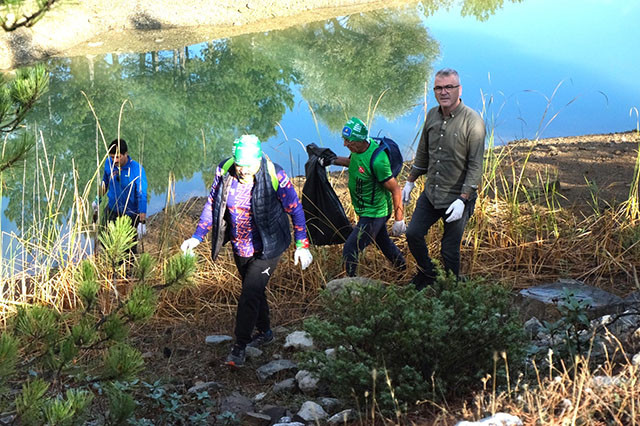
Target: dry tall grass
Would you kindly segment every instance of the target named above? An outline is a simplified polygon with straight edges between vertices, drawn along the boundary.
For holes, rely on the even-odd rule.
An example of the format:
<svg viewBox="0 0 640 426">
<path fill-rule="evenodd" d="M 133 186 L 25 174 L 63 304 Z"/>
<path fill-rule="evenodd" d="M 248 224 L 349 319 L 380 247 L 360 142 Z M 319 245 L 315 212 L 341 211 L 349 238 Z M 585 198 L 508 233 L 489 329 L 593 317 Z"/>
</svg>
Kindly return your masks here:
<svg viewBox="0 0 640 426">
<path fill-rule="evenodd" d="M 469 419 L 478 419 L 500 412 L 506 412 L 519 417 L 525 425 L 543 424 L 556 425 L 635 425 L 640 423 L 640 389 L 638 385 L 639 364 L 625 357 L 621 345 L 609 355 L 605 363 L 594 368 L 590 365 L 589 356 L 577 357 L 573 367 L 569 369 L 562 362 L 554 361 L 552 353 L 549 357 L 550 366 L 540 370 L 534 363 L 535 381 L 524 383 L 519 377 L 514 386 L 508 387 L 503 384 L 496 390 L 495 380 L 490 376 L 483 381 L 484 389 L 476 394 L 471 403 L 465 403 L 459 414 Z M 504 355 L 500 363 L 504 361 L 502 367 L 509 370 Z"/>
<path fill-rule="evenodd" d="M 505 148 L 487 150 L 485 177 L 472 218 L 467 228 L 462 248 L 463 274 L 488 276 L 513 288 L 521 288 L 562 277 L 577 278 L 624 296 L 638 286 L 637 270 L 640 265 L 640 216 L 637 190 L 640 172 L 637 166 L 627 202 L 595 210 L 587 216 L 561 206 L 559 194 L 551 176 L 534 175 L 534 180 L 525 181 L 526 164 L 506 164 Z M 3 261 L 1 313 L 11 312 L 16 304 L 38 302 L 60 307 L 74 303 L 75 298 L 71 275 L 74 261 L 87 252 L 96 231 L 90 219 L 89 207 L 93 182 L 83 185 L 75 181 L 73 194 L 56 191 L 55 162 L 47 162 L 45 146 L 42 142 L 37 169 L 41 189 L 37 199 L 47 200 L 47 215 L 32 218 L 33 225 L 20 236 L 3 234 L 3 238 L 23 248 Z M 226 250 L 216 263 L 210 261 L 207 242 L 197 248 L 200 255 L 199 286 L 162 304 L 162 317 L 169 319 L 193 318 L 204 312 L 217 318 L 232 312 L 239 284 L 232 255 Z M 343 276 L 341 247 L 313 247 L 315 260 L 310 269 L 303 272 L 292 265 L 293 249 L 285 253 L 269 288 L 274 305 L 284 307 L 282 318 L 297 318 L 310 310 L 318 292 L 329 280 Z M 192 234 L 204 200 L 197 206 L 195 200 L 178 205 L 173 204 L 173 182 L 169 179 L 166 208 L 150 220 L 151 235 L 145 238 L 144 249 L 162 259 L 177 251 L 181 241 Z M 370 248 L 361 262 L 361 274 L 396 283 L 407 283 L 415 267 L 409 255 L 409 270 L 399 275 L 375 249 Z M 355 220 L 346 189 L 346 173 L 337 173 L 330 178 L 349 216 Z M 67 217 L 59 209 L 62 197 L 74 197 L 73 210 Z M 440 230 L 436 227 L 429 236 L 430 252 L 438 253 Z M 409 253 L 403 237 L 395 240 L 404 253 Z M 303 182 L 299 177 L 295 183 L 300 194 Z M 414 207 L 411 203 L 406 210 L 408 220 Z M 60 215 L 69 219 L 66 224 L 59 224 Z"/>
</svg>

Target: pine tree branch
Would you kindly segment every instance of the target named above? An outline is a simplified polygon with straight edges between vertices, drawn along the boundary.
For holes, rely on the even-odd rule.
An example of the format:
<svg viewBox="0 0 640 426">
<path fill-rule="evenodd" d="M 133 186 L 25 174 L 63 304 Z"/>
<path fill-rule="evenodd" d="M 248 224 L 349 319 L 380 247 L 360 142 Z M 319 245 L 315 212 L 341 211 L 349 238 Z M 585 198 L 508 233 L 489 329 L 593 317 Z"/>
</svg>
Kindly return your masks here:
<svg viewBox="0 0 640 426">
<path fill-rule="evenodd" d="M 40 4 L 40 6 L 38 10 L 31 14 L 23 14 L 22 18 L 11 22 L 5 19 L 0 19 L 2 25 L 3 30 L 7 32 L 11 32 L 21 27 L 32 27 L 42 16 L 45 12 L 49 10 L 54 3 L 59 0 L 46 0 Z"/>
</svg>

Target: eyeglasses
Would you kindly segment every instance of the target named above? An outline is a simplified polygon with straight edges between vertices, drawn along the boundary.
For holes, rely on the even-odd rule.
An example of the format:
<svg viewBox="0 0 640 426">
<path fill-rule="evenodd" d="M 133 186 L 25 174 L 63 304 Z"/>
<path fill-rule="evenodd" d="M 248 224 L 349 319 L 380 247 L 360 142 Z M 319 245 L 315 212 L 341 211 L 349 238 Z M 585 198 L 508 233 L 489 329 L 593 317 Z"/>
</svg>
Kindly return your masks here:
<svg viewBox="0 0 640 426">
<path fill-rule="evenodd" d="M 449 92 L 453 89 L 457 88 L 461 85 L 457 84 L 459 85 L 452 85 L 438 86 L 434 86 L 433 90 L 435 91 L 433 92 L 443 92 L 441 91 Z"/>
</svg>

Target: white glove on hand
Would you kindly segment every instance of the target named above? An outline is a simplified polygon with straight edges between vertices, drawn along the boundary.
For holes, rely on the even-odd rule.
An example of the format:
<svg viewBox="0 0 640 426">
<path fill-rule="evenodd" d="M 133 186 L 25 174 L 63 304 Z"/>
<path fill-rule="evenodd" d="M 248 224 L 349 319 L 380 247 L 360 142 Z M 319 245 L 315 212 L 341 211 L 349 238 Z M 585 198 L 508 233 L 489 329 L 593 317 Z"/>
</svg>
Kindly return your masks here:
<svg viewBox="0 0 640 426">
<path fill-rule="evenodd" d="M 448 223 L 459 220 L 462 216 L 464 211 L 465 203 L 460 199 L 456 199 L 448 208 L 445 213 L 449 215 L 449 216 L 445 221 Z"/>
<path fill-rule="evenodd" d="M 405 205 L 409 203 L 411 199 L 411 193 L 415 186 L 415 182 L 411 182 L 407 181 L 402 191 L 402 200 Z"/>
<path fill-rule="evenodd" d="M 100 202 L 98 197 L 96 197 L 92 202 L 92 208 L 94 213 L 97 213 L 99 209 L 99 206 Z"/>
<path fill-rule="evenodd" d="M 392 227 L 392 228 L 391 232 L 393 236 L 400 236 L 406 232 L 406 225 L 403 219 L 399 221 L 395 221 Z"/>
<path fill-rule="evenodd" d="M 325 167 L 330 165 L 334 162 L 332 160 L 325 158 L 321 157 L 318 160 L 318 162 L 321 166 Z"/>
<path fill-rule="evenodd" d="M 295 261 L 294 265 L 298 265 L 299 262 L 303 271 L 305 269 L 312 263 L 313 257 L 309 249 L 300 247 L 296 249 L 294 256 Z"/>
<path fill-rule="evenodd" d="M 138 239 L 139 238 L 140 238 L 145 235 L 146 235 L 146 224 L 142 223 L 138 223 L 137 228 Z"/>
<path fill-rule="evenodd" d="M 196 238 L 192 237 L 184 241 L 181 246 L 181 250 L 182 250 L 184 254 L 193 255 L 193 251 L 200 243 L 200 241 Z"/>
</svg>

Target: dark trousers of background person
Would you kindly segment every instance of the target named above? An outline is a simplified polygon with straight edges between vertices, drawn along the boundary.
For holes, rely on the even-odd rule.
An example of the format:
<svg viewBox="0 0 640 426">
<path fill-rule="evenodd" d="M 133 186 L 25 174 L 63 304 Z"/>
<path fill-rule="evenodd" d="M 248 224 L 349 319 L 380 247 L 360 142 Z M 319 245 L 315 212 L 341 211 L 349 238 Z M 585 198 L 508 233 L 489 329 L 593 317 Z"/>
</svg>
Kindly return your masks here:
<svg viewBox="0 0 640 426">
<path fill-rule="evenodd" d="M 425 236 L 432 225 L 440 219 L 444 222 L 444 230 L 441 242 L 441 253 L 445 270 L 454 273 L 458 278 L 460 267 L 460 246 L 465 227 L 475 207 L 475 199 L 467 202 L 461 219 L 448 223 L 444 221 L 447 217 L 445 213 L 448 208 L 436 209 L 423 192 L 418 198 L 411 221 L 406 232 L 406 237 L 410 251 L 416 261 L 418 268 L 418 273 L 414 281 L 417 288 L 421 289 L 428 285 L 434 284 L 435 276 L 434 264 L 429 256 L 428 247 L 425 240 Z"/>
<path fill-rule="evenodd" d="M 280 256 L 272 259 L 260 259 L 255 255 L 251 257 L 242 257 L 234 255 L 236 265 L 242 280 L 242 288 L 240 297 L 238 301 L 235 330 L 236 342 L 239 346 L 244 347 L 251 341 L 251 336 L 254 328 L 261 332 L 265 332 L 270 330 L 270 325 L 269 308 L 266 295 L 266 287 L 277 266 Z"/>
<path fill-rule="evenodd" d="M 346 274 L 351 277 L 356 276 L 359 254 L 370 244 L 375 241 L 376 245 L 380 248 L 385 257 L 391 261 L 396 268 L 403 269 L 406 267 L 406 262 L 404 257 L 398 248 L 389 237 L 386 226 L 389 216 L 377 218 L 367 217 L 361 217 L 344 244 L 343 251 L 343 258 L 345 262 Z"/>
<path fill-rule="evenodd" d="M 134 244 L 130 251 L 130 252 L 137 255 L 137 227 L 139 223 L 139 215 L 127 215 L 119 213 L 116 211 L 112 210 L 107 207 L 105 210 L 106 216 L 106 223 L 113 222 L 119 217 L 126 216 L 130 218 L 131 224 L 136 231 L 134 234 Z"/>
</svg>

